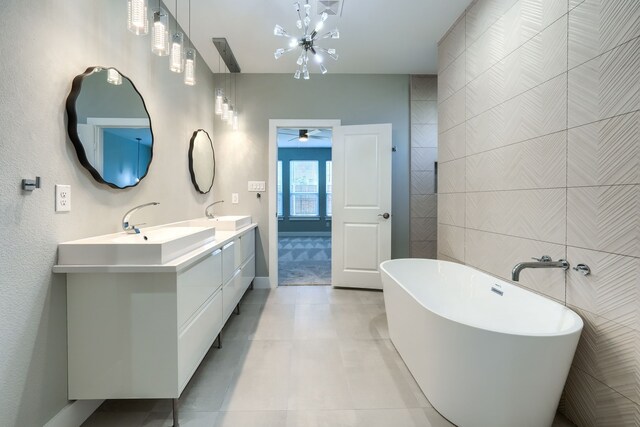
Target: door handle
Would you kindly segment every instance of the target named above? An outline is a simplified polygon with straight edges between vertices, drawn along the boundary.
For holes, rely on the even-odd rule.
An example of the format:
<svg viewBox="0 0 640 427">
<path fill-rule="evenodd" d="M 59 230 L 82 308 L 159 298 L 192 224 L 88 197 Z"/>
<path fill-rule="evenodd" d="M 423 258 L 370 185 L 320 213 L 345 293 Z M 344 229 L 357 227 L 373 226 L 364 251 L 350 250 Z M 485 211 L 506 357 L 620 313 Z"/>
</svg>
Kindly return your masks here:
<svg viewBox="0 0 640 427">
<path fill-rule="evenodd" d="M 378 214 L 379 217 L 383 217 L 385 219 L 389 219 L 391 215 L 388 213 L 386 212 L 382 214 Z"/>
</svg>

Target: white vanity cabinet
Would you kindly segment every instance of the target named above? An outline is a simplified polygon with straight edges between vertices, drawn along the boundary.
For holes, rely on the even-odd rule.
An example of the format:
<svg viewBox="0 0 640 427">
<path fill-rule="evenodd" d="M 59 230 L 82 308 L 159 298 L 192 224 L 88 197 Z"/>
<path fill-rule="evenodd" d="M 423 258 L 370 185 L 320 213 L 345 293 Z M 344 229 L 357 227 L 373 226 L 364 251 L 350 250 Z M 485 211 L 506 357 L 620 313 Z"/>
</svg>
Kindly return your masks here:
<svg viewBox="0 0 640 427">
<path fill-rule="evenodd" d="M 67 273 L 68 371 L 69 399 L 154 398 L 178 398 L 254 277 L 255 273 L 255 231 L 253 227 L 236 232 L 220 233 L 222 238 L 177 260 L 172 265 L 144 266 L 55 266 L 54 271 Z"/>
<path fill-rule="evenodd" d="M 229 317 L 253 280 L 255 276 L 255 230 L 252 229 L 226 245 L 222 248 L 223 270 L 223 317 L 225 322 Z"/>
</svg>

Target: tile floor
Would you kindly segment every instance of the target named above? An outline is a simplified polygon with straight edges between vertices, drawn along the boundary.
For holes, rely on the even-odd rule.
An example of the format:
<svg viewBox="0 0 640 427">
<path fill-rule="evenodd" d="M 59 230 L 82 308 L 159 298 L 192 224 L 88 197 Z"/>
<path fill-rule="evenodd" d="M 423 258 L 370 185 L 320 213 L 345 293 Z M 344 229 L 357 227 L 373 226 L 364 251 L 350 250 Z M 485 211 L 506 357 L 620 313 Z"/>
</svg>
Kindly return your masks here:
<svg viewBox="0 0 640 427">
<path fill-rule="evenodd" d="M 279 285 L 327 285 L 331 284 L 331 237 L 279 237 L 278 241 L 279 245 L 278 255 L 279 259 Z"/>
<path fill-rule="evenodd" d="M 438 414 L 430 405 L 389 340 L 382 292 L 336 289 L 328 287 L 313 286 L 309 287 L 281 287 L 276 290 L 249 290 L 241 303 L 241 315 L 232 315 L 223 332 L 223 347 L 211 349 L 180 398 L 180 426 L 185 427 L 340 427 L 443 427 L 452 425 Z M 106 402 L 84 423 L 86 427 L 109 426 L 171 426 L 170 400 L 111 400 Z M 573 425 L 559 416 L 553 427 L 565 427 Z"/>
</svg>

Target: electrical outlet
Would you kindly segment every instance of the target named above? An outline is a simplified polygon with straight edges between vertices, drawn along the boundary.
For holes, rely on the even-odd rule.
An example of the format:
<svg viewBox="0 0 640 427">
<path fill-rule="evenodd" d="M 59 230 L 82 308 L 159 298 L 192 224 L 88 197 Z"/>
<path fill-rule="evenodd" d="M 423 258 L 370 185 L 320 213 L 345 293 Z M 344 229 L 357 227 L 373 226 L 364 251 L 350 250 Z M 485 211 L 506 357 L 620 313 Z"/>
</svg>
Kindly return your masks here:
<svg viewBox="0 0 640 427">
<path fill-rule="evenodd" d="M 239 202 L 239 197 L 238 193 L 232 193 L 232 204 L 238 204 Z"/>
<path fill-rule="evenodd" d="M 61 185 L 57 184 L 59 185 L 55 185 L 55 212 L 67 212 L 71 210 L 71 189 L 70 185 Z"/>
<path fill-rule="evenodd" d="M 266 181 L 248 181 L 248 191 L 259 192 L 264 192 L 266 187 L 265 182 Z"/>
</svg>

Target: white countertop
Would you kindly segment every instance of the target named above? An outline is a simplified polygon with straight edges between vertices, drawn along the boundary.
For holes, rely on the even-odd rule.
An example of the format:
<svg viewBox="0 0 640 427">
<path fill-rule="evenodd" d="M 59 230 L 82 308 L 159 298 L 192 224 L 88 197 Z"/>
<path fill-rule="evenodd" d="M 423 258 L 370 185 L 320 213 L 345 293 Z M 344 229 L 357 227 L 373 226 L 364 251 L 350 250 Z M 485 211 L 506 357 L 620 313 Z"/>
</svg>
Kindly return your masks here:
<svg viewBox="0 0 640 427">
<path fill-rule="evenodd" d="M 239 236 L 257 227 L 257 222 L 236 231 L 220 231 L 216 230 L 214 241 L 164 264 L 154 265 L 56 265 L 52 268 L 54 273 L 176 273 L 188 267 L 210 253 L 222 247 Z"/>
</svg>

